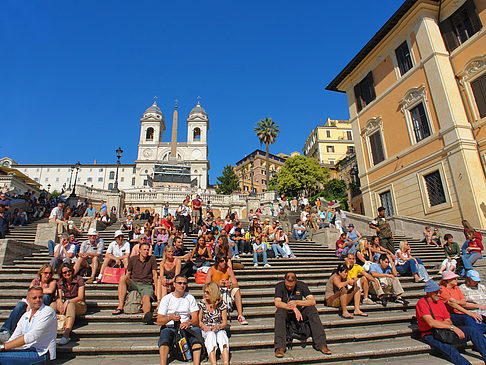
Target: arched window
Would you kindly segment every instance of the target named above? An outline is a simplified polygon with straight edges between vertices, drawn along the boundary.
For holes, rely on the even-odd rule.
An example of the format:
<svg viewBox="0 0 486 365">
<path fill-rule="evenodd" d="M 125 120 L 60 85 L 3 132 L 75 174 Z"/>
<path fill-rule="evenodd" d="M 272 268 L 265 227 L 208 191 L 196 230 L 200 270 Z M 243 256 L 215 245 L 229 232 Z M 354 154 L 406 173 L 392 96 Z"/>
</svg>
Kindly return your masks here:
<svg viewBox="0 0 486 365">
<path fill-rule="evenodd" d="M 201 139 L 201 132 L 200 128 L 198 128 L 196 127 L 193 131 L 193 140 L 196 141 L 200 141 Z"/>
<path fill-rule="evenodd" d="M 146 131 L 146 140 L 148 141 L 152 141 L 154 137 L 154 129 L 151 127 L 149 127 Z"/>
</svg>

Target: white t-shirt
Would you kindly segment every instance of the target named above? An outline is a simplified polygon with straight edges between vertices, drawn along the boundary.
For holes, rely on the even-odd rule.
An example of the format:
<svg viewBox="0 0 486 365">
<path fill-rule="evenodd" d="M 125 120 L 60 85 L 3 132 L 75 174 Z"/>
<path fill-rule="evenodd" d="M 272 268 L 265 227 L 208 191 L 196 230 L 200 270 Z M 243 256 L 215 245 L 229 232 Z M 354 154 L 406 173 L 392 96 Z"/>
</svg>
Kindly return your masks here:
<svg viewBox="0 0 486 365">
<path fill-rule="evenodd" d="M 69 253 L 75 253 L 75 245 L 71 243 L 69 243 L 67 249 L 65 250 Z M 64 249 L 63 251 L 61 247 L 59 258 L 63 259 L 67 258 L 64 253 Z M 57 244 L 54 249 L 54 252 L 56 252 L 58 248 L 59 248 L 61 244 Z M 74 259 L 74 256 L 73 257 Z"/>
<path fill-rule="evenodd" d="M 55 206 L 57 207 L 53 208 L 50 214 L 49 219 L 55 219 L 62 220 L 62 211 L 59 207 Z"/>
<path fill-rule="evenodd" d="M 109 245 L 108 250 L 107 248 L 107 253 L 109 253 L 116 257 L 121 257 L 127 254 L 130 254 L 130 246 L 129 242 L 124 240 L 122 246 L 120 247 L 117 242 L 118 241 L 112 241 Z"/>
<path fill-rule="evenodd" d="M 198 304 L 193 296 L 189 293 L 185 293 L 183 297 L 177 298 L 171 293 L 162 298 L 159 306 L 158 313 L 165 316 L 172 314 L 176 312 L 181 316 L 181 322 L 187 322 L 191 320 L 191 313 L 199 310 Z M 165 325 L 168 327 L 173 327 L 175 322 L 171 320 Z"/>
</svg>

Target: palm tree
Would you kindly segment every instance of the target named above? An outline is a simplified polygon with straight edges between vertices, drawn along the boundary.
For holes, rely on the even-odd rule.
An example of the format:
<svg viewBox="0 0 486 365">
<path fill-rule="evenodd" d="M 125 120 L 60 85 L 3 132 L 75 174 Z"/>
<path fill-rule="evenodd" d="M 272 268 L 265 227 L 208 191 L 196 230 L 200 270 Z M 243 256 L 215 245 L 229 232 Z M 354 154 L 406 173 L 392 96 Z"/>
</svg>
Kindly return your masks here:
<svg viewBox="0 0 486 365">
<path fill-rule="evenodd" d="M 273 144 L 278 136 L 280 131 L 278 126 L 275 121 L 272 121 L 271 118 L 267 118 L 259 121 L 254 129 L 254 131 L 259 139 L 261 144 L 266 144 L 266 184 L 268 190 L 268 185 L 270 180 L 269 165 L 269 144 Z"/>
</svg>

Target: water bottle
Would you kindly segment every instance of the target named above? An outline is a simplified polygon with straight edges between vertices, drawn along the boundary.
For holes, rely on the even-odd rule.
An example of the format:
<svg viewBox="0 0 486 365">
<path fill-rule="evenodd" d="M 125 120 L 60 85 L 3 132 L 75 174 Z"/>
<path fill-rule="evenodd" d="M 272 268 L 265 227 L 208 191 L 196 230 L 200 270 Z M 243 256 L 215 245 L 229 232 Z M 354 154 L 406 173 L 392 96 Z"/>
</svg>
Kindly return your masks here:
<svg viewBox="0 0 486 365">
<path fill-rule="evenodd" d="M 189 360 L 188 361 L 192 360 L 192 355 L 188 345 L 187 341 L 185 337 L 182 337 L 179 341 L 179 345 L 183 353 L 185 360 Z"/>
</svg>

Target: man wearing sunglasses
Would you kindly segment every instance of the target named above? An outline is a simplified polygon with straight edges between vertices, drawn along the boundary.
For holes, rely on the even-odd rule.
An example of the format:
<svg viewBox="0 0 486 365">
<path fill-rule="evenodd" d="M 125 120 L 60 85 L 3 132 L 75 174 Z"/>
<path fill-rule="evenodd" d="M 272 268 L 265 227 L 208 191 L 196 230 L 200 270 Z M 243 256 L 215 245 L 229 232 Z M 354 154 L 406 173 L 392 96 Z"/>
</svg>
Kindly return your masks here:
<svg viewBox="0 0 486 365">
<path fill-rule="evenodd" d="M 175 276 L 174 286 L 175 290 L 162 298 L 159 306 L 157 320 L 157 325 L 162 326 L 158 343 L 161 363 L 163 365 L 167 364 L 167 359 L 169 354 L 169 350 L 173 348 L 175 335 L 178 327 L 185 332 L 188 343 L 192 350 L 193 364 L 198 365 L 200 361 L 203 340 L 201 331 L 198 325 L 198 316 L 199 308 L 195 298 L 191 294 L 187 293 L 187 278 L 182 275 Z"/>
<path fill-rule="evenodd" d="M 56 356 L 57 319 L 55 311 L 51 308 L 43 304 L 43 289 L 39 286 L 33 286 L 28 289 L 27 300 L 29 305 L 29 309 L 20 319 L 13 334 L 8 341 L 0 346 L 0 364 L 16 364 L 20 363 L 27 364 L 47 364 L 49 360 L 54 360 Z M 8 351 L 14 349 L 15 351 Z"/>
</svg>

